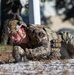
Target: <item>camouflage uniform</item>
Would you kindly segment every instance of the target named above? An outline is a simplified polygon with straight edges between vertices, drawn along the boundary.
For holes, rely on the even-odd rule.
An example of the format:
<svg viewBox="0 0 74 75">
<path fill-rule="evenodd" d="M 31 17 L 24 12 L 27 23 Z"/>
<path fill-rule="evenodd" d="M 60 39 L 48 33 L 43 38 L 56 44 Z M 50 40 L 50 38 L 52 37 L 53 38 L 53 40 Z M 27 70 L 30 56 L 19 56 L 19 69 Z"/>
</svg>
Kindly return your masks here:
<svg viewBox="0 0 74 75">
<path fill-rule="evenodd" d="M 18 43 L 14 43 L 13 48 L 13 57 L 14 57 L 16 61 L 21 61 L 26 60 L 26 58 L 31 59 L 35 58 L 33 59 L 41 59 L 45 57 L 48 58 L 55 58 L 53 57 L 57 58 L 60 58 L 61 54 L 60 55 L 60 50 L 61 44 L 63 41 L 62 36 L 65 34 L 60 34 L 58 35 L 53 31 L 49 28 L 44 26 L 32 25 L 31 24 L 28 28 L 24 23 L 22 25 L 22 23 L 18 26 L 22 26 L 21 25 L 25 27 L 26 28 L 26 32 L 29 38 L 29 43 L 25 45 L 26 44 Z M 14 33 L 12 32 L 17 31 L 16 28 L 18 22 L 15 20 L 14 21 L 10 21 L 9 27 L 10 26 L 9 28 L 11 29 L 11 33 Z"/>
</svg>

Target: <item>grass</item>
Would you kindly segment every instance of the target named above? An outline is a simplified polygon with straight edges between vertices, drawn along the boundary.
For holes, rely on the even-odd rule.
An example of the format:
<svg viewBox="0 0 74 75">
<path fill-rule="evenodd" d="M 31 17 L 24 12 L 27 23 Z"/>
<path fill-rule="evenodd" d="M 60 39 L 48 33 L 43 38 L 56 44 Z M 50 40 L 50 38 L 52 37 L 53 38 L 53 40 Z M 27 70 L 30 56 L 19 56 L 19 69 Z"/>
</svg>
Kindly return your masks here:
<svg viewBox="0 0 74 75">
<path fill-rule="evenodd" d="M 0 53 L 4 51 L 5 52 L 6 51 L 7 52 L 11 52 L 12 50 L 12 46 L 8 45 L 4 45 L 0 44 Z"/>
</svg>

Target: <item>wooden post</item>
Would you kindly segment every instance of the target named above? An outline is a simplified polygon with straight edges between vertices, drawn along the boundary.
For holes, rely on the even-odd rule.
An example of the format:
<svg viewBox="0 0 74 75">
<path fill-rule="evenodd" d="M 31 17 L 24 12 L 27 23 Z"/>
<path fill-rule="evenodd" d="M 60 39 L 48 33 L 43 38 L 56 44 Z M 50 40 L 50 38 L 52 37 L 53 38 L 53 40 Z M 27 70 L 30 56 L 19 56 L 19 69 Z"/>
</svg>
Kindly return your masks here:
<svg viewBox="0 0 74 75">
<path fill-rule="evenodd" d="M 40 15 L 40 4 L 39 0 L 29 0 L 29 24 L 39 24 L 40 26 L 41 23 L 41 21 L 40 18 L 41 20 Z"/>
</svg>

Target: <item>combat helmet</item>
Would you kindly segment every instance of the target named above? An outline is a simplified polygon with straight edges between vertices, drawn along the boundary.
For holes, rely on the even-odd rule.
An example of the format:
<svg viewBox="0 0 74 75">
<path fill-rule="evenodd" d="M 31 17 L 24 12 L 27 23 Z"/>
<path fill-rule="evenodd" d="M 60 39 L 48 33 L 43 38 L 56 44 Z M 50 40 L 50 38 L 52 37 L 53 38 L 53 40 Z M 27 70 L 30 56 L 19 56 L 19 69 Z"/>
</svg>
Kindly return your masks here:
<svg viewBox="0 0 74 75">
<path fill-rule="evenodd" d="M 12 33 L 16 33 L 14 32 L 19 31 L 17 30 L 23 26 L 26 27 L 28 26 L 22 21 L 16 20 L 11 20 L 10 22 L 9 20 L 8 29 L 8 34 Z"/>
</svg>

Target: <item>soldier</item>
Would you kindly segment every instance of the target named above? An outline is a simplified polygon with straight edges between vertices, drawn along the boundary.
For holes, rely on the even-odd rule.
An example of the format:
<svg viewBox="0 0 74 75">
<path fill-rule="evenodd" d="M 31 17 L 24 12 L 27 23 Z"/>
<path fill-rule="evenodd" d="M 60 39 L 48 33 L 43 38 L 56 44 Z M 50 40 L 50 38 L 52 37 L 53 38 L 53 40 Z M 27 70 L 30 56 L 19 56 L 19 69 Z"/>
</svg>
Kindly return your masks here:
<svg viewBox="0 0 74 75">
<path fill-rule="evenodd" d="M 46 32 L 43 27 L 38 27 L 34 28 L 30 27 L 26 27 L 26 25 L 22 22 L 20 22 L 16 20 L 13 20 L 9 22 L 9 26 L 8 29 L 9 35 L 13 42 L 13 56 L 15 59 L 15 61 L 19 62 L 17 61 L 22 61 L 26 60 L 26 57 L 30 59 L 34 59 L 32 58 L 38 59 L 43 58 L 41 57 L 50 55 L 51 50 L 50 47 L 50 43 L 48 38 Z"/>
<path fill-rule="evenodd" d="M 28 28 L 26 24 L 20 21 L 16 20 L 12 20 L 9 22 L 9 26 L 8 29 L 9 35 L 11 38 L 13 42 L 13 57 L 16 59 L 14 60 L 18 62 L 20 61 L 24 61 L 27 59 L 25 58 L 32 59 L 41 59 L 46 57 L 47 58 L 54 58 L 52 57 L 60 58 L 61 54 L 60 56 L 60 51 L 61 43 L 64 41 L 62 41 L 63 39 L 62 38 L 63 34 L 60 34 L 58 35 L 53 31 L 49 28 L 44 26 L 40 26 L 36 25 L 37 26 L 33 25 L 30 25 Z"/>
</svg>

